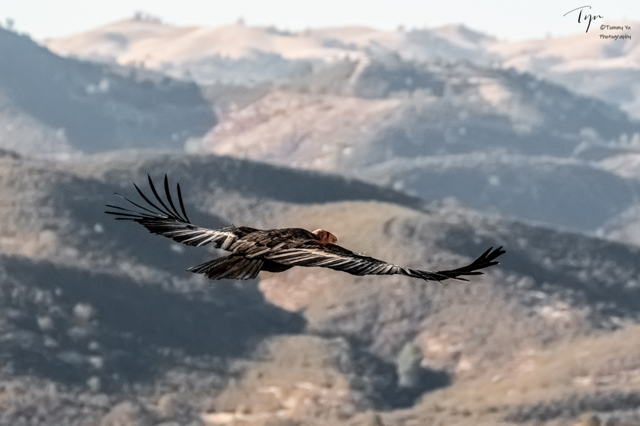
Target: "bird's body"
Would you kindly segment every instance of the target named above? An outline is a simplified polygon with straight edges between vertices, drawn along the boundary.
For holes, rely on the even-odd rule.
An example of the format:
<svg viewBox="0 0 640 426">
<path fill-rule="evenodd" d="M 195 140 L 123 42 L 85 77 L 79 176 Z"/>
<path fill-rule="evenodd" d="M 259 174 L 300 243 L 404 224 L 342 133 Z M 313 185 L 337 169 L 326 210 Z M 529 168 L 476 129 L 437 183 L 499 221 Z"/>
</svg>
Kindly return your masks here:
<svg viewBox="0 0 640 426">
<path fill-rule="evenodd" d="M 186 215 L 179 184 L 177 188 L 181 213 L 176 209 L 171 196 L 167 177 L 165 175 L 164 186 L 167 205 L 158 194 L 150 177 L 149 183 L 155 197 L 160 206 L 155 204 L 134 184 L 138 192 L 151 208 L 144 207 L 125 198 L 129 202 L 141 210 L 132 210 L 110 205 L 108 207 L 118 209 L 106 213 L 116 215 L 116 220 L 131 220 L 141 224 L 151 232 L 170 238 L 177 242 L 192 246 L 200 246 L 212 244 L 217 248 L 232 252 L 229 256 L 216 259 L 188 269 L 188 271 L 204 274 L 211 279 L 251 279 L 256 277 L 260 271 L 282 272 L 295 266 L 316 267 L 324 267 L 349 273 L 355 275 L 385 275 L 400 274 L 421 279 L 439 281 L 450 279 L 464 280 L 461 276 L 483 274 L 477 270 L 497 264 L 495 259 L 504 253 L 501 247 L 495 250 L 490 249 L 469 265 L 453 270 L 435 272 L 416 270 L 395 265 L 370 257 L 355 253 L 336 244 L 338 239 L 330 232 L 320 229 L 312 232 L 299 228 L 290 228 L 263 230 L 243 226 L 214 229 L 202 228 L 191 223 Z"/>
</svg>

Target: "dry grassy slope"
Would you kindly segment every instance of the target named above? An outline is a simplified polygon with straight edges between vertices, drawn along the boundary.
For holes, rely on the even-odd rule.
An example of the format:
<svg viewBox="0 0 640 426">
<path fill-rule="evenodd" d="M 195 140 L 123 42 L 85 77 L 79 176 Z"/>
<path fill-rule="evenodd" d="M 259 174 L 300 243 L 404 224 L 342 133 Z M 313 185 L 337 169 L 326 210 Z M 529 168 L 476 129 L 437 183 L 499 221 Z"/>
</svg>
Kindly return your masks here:
<svg viewBox="0 0 640 426">
<path fill-rule="evenodd" d="M 258 159 L 266 151 L 263 147 L 289 147 L 275 161 L 298 161 L 302 167 L 330 170 L 323 163 L 313 164 L 313 154 L 318 155 L 329 147 L 317 143 L 314 151 L 302 149 L 298 154 L 294 148 L 303 147 L 318 134 L 325 132 L 326 122 L 333 119 L 332 133 L 365 132 L 360 138 L 367 143 L 351 152 L 360 167 L 380 162 L 379 154 L 386 155 L 388 150 L 395 157 L 413 157 L 501 149 L 506 152 L 533 155 L 571 156 L 581 143 L 614 139 L 624 133 L 638 132 L 640 128 L 623 113 L 603 102 L 575 95 L 560 86 L 539 80 L 528 74 L 463 65 L 419 64 L 389 55 L 355 63 L 339 62 L 333 68 L 290 84 L 296 91 L 275 91 L 227 115 L 204 142 L 206 148 L 214 152 L 225 152 L 235 138 L 243 141 L 234 154 Z M 340 165 L 346 166 L 355 162 L 347 154 Z M 366 132 L 369 126 L 379 131 Z M 340 112 L 348 113 L 349 117 L 341 117 Z M 309 91 L 314 95 L 304 94 L 299 91 Z M 386 114 L 371 114 L 377 110 Z"/>
<path fill-rule="evenodd" d="M 445 59 L 449 61 L 466 60 L 488 64 L 499 58 L 485 53 L 485 48 L 496 40 L 492 37 L 481 34 L 460 25 L 450 25 L 435 29 L 404 31 L 383 31 L 365 27 L 347 27 L 306 30 L 302 32 L 293 32 L 272 27 L 258 27 L 245 25 L 241 23 L 216 27 L 178 27 L 161 23 L 157 19 L 138 17 L 108 24 L 99 28 L 62 38 L 47 40 L 45 45 L 61 55 L 72 55 L 86 59 L 117 62 L 123 64 L 141 64 L 170 73 L 188 70 L 200 84 L 220 61 L 229 65 L 217 71 L 216 79 L 237 79 L 244 82 L 250 79 L 251 71 L 246 67 L 236 66 L 243 61 L 256 61 L 262 55 L 269 55 L 271 60 L 265 63 L 258 78 L 265 79 L 265 74 L 271 74 L 269 68 L 276 68 L 276 78 L 288 77 L 286 67 L 281 65 L 297 60 L 309 62 L 332 62 L 341 57 L 362 58 L 373 51 L 397 51 L 405 57 L 421 60 Z"/>
<path fill-rule="evenodd" d="M 484 425 L 542 424 L 551 426 L 573 424 L 584 426 L 595 424 L 584 422 L 589 413 L 600 419 L 603 424 L 636 425 L 640 416 L 638 409 L 640 378 L 639 373 L 638 324 L 630 325 L 611 333 L 596 333 L 570 340 L 543 350 L 528 350 L 520 353 L 510 361 L 473 379 L 456 381 L 451 387 L 428 394 L 412 410 L 400 411 L 383 416 L 386 425 L 414 424 L 455 425 L 477 424 Z"/>
<path fill-rule="evenodd" d="M 631 247 L 501 220 L 454 208 L 417 209 L 417 201 L 392 192 L 342 178 L 285 169 L 223 157 L 192 157 L 121 153 L 56 166 L 8 158 L 2 160 L 0 179 L 3 200 L 12 200 L 11 208 L 3 208 L 0 309 L 0 334 L 2 341 L 0 379 L 6 390 L 0 399 L 0 424 L 93 424 L 100 418 L 107 424 L 172 421 L 196 424 L 216 420 L 249 424 L 311 424 L 310 416 L 337 424 L 363 420 L 354 413 L 397 404 L 409 407 L 420 392 L 451 382 L 453 395 L 468 382 L 487 380 L 532 353 L 552 353 L 571 336 L 588 343 L 588 332 L 636 320 L 639 294 L 637 287 L 638 250 Z M 131 224 L 109 221 L 102 215 L 103 203 L 114 201 L 113 190 L 133 194 L 128 179 L 143 183 L 146 171 L 158 177 L 166 172 L 181 183 L 192 220 L 214 226 L 225 224 L 224 215 L 248 225 L 322 227 L 336 233 L 342 245 L 408 266 L 432 268 L 459 266 L 492 245 L 504 244 L 508 249 L 501 266 L 470 283 L 437 284 L 392 277 L 356 277 L 332 271 L 298 268 L 278 275 L 262 273 L 259 283 L 211 283 L 182 271 L 210 255 L 205 249 L 176 251 L 171 244 Z M 396 388 L 395 362 L 399 352 L 409 341 L 418 347 L 423 367 L 419 388 L 411 391 Z M 490 410 L 490 419 L 510 419 L 511 424 L 538 418 L 555 420 L 564 416 L 539 411 L 535 392 L 532 397 Z M 402 424 L 403 415 L 423 421 L 433 414 L 419 407 L 405 411 L 392 410 L 381 416 L 386 424 Z M 475 405 L 474 396 L 461 393 L 470 413 L 482 417 L 486 406 Z M 439 420 L 469 419 L 465 415 L 443 408 Z M 606 390 L 624 392 L 624 382 L 615 379 Z M 603 398 L 596 395 L 591 405 L 597 410 Z M 553 356 L 540 357 L 539 365 L 546 365 Z M 35 245 L 28 250 L 21 242 Z"/>
<path fill-rule="evenodd" d="M 327 171 L 341 171 L 341 165 L 346 154 L 358 155 L 363 141 L 373 138 L 378 127 L 401 104 L 398 99 L 371 100 L 333 95 L 314 95 L 277 91 L 265 96 L 243 108 L 231 113 L 223 123 L 212 130 L 203 144 L 213 152 L 220 155 L 231 155 L 263 161 L 279 165 L 287 165 L 307 169 Z"/>
<path fill-rule="evenodd" d="M 341 60 L 362 60 L 373 54 L 401 51 L 403 57 L 421 61 L 445 59 L 449 61 L 470 60 L 488 65 L 498 58 L 483 54 L 483 47 L 494 40 L 457 24 L 432 30 L 396 31 L 379 31 L 371 28 L 351 27 L 311 30 L 300 32 L 281 31 L 273 27 L 250 27 L 241 23 L 214 28 L 198 27 L 178 27 L 163 24 L 152 18 L 139 17 L 114 23 L 87 32 L 63 38 L 44 41 L 46 45 L 58 54 L 102 62 L 116 62 L 123 65 L 146 67 L 180 79 L 192 79 L 202 85 L 230 82 L 234 84 L 249 85 L 287 82 L 322 72 Z"/>
</svg>

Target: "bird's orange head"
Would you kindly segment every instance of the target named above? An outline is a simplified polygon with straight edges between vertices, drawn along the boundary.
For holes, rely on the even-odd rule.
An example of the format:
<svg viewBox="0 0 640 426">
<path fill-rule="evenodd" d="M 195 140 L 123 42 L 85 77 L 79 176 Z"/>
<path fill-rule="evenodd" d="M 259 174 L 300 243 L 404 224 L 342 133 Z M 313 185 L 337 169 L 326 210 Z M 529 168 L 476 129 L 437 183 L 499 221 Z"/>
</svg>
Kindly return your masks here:
<svg viewBox="0 0 640 426">
<path fill-rule="evenodd" d="M 336 236 L 325 230 L 319 229 L 316 230 L 312 233 L 323 243 L 325 243 L 336 244 L 338 240 Z"/>
</svg>

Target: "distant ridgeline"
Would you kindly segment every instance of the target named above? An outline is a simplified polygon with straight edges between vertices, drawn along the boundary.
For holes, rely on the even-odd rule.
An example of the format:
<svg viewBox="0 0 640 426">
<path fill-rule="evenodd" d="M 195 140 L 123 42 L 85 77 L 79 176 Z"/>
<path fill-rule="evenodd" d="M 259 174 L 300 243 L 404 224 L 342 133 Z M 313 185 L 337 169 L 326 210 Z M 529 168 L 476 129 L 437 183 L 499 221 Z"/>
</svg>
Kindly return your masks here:
<svg viewBox="0 0 640 426">
<path fill-rule="evenodd" d="M 31 139 L 39 137 L 33 131 L 34 126 L 42 129 L 55 131 L 57 136 L 79 151 L 94 152 L 126 147 L 182 148 L 188 138 L 201 136 L 217 123 L 217 118 L 195 84 L 132 68 L 126 69 L 113 65 L 100 64 L 60 57 L 33 42 L 30 38 L 0 28 L 0 122 L 11 122 L 9 130 L 15 129 L 13 134 L 8 133 L 6 128 L 0 129 L 0 143 L 13 138 Z M 21 122 L 30 122 L 30 132 L 19 133 Z"/>
</svg>

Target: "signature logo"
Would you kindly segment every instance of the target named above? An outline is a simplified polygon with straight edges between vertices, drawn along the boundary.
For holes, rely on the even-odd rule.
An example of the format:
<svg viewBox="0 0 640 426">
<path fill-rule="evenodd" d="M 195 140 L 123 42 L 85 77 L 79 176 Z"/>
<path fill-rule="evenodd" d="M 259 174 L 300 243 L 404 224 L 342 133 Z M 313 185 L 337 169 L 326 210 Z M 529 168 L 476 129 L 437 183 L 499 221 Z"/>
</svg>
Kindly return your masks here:
<svg viewBox="0 0 640 426">
<path fill-rule="evenodd" d="M 599 18 L 601 19 L 604 17 L 601 15 L 593 15 L 585 12 L 583 15 L 583 9 L 591 9 L 591 6 L 585 6 L 579 7 L 568 12 L 562 16 L 566 16 L 572 13 L 578 11 L 578 17 L 577 21 L 580 23 L 587 22 L 587 27 L 585 32 L 588 32 L 592 21 L 593 21 Z"/>
</svg>

